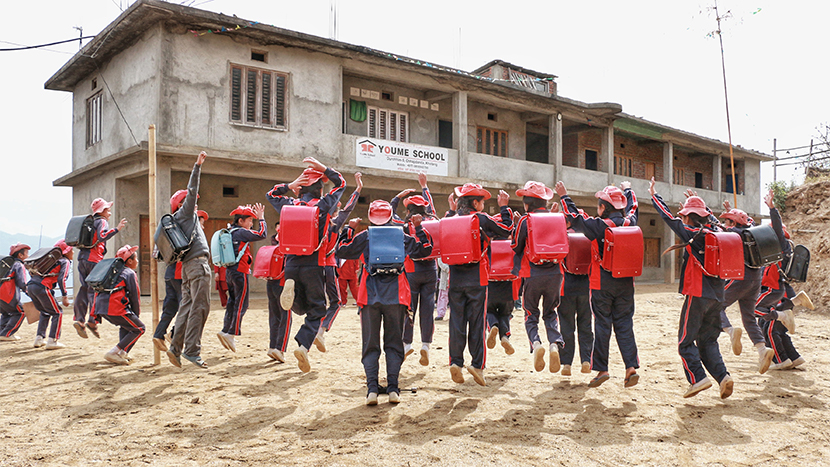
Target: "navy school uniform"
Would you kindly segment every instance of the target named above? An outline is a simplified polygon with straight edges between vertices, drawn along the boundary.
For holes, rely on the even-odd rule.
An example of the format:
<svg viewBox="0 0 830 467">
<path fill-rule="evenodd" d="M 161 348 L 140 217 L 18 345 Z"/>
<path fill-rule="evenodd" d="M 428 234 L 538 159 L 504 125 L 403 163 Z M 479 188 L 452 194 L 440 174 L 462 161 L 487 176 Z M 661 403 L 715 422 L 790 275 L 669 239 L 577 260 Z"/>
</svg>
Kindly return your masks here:
<svg viewBox="0 0 830 467">
<path fill-rule="evenodd" d="M 389 274 L 370 275 L 366 259 L 369 255 L 369 241 L 368 230 L 355 234 L 351 227 L 347 227 L 341 234 L 337 254 L 338 258 L 347 259 L 362 259 L 363 264 L 360 275 L 357 303 L 360 310 L 362 337 L 362 362 L 365 371 L 369 393 L 378 393 L 378 381 L 379 359 L 381 351 L 380 334 L 381 322 L 383 325 L 383 346 L 387 367 L 387 393 L 398 392 L 398 377 L 404 357 L 402 334 L 404 320 L 411 301 L 409 286 L 405 273 L 397 275 Z M 416 237 L 404 234 L 404 250 L 407 256 L 418 258 L 429 256 L 432 250 L 431 239 L 428 233 L 420 225 L 416 229 Z"/>
<path fill-rule="evenodd" d="M 638 352 L 633 327 L 633 316 L 635 311 L 634 292 L 634 279 L 630 277 L 614 278 L 610 272 L 603 269 L 600 264 L 604 250 L 605 231 L 609 227 L 605 220 L 611 221 L 615 226 L 631 225 L 636 226 L 638 217 L 638 204 L 634 191 L 625 188 L 624 193 L 628 203 L 624 209 L 625 217 L 617 212 L 613 213 L 606 219 L 588 216 L 578 208 L 568 195 L 561 198 L 564 213 L 570 217 L 572 229 L 581 232 L 591 241 L 592 259 L 589 277 L 590 291 L 589 299 L 594 320 L 594 339 L 591 357 L 591 369 L 595 371 L 608 371 L 608 362 L 611 331 L 614 331 L 619 349 L 626 368 L 639 368 Z"/>
<path fill-rule="evenodd" d="M 450 270 L 448 291 L 451 311 L 449 322 L 449 342 L 450 364 L 464 368 L 464 350 L 468 346 L 472 358 L 471 365 L 478 369 L 484 369 L 486 364 L 486 350 L 485 341 L 486 323 L 487 287 L 489 280 L 489 239 L 494 238 L 504 238 L 510 235 L 512 223 L 512 211 L 506 206 L 501 206 L 500 210 L 501 220 L 497 220 L 481 212 L 469 214 L 477 216 L 482 234 L 481 239 L 483 256 L 480 261 L 458 265 L 449 265 Z M 449 211 L 448 216 L 456 215 L 455 211 Z"/>
<path fill-rule="evenodd" d="M 414 317 L 418 315 L 421 343 L 432 343 L 434 332 L 434 319 L 436 287 L 438 278 L 437 273 L 437 264 L 435 259 L 427 259 L 417 260 L 407 257 L 405 263 L 406 271 L 410 289 L 411 299 L 410 307 L 411 313 L 407 315 L 403 334 L 404 344 L 412 345 L 414 337 Z M 429 205 L 425 207 L 426 215 L 423 220 L 430 220 L 435 219 L 433 200 L 428 188 L 424 187 L 421 193 Z M 414 227 L 408 222 L 404 222 L 394 213 L 393 222 L 403 224 L 405 233 L 411 236 L 416 236 Z M 390 202 L 393 212 L 396 213 L 400 199 L 396 196 Z"/>
<path fill-rule="evenodd" d="M 339 234 L 358 201 L 360 192 L 354 191 L 345 205 L 341 209 L 337 216 L 333 219 L 327 233 L 327 253 L 325 266 L 326 292 L 329 304 L 324 318 L 321 325 L 326 331 L 330 330 L 332 325 L 340 310 L 341 300 L 338 284 L 337 261 L 335 257 L 335 251 L 337 246 Z"/>
<path fill-rule="evenodd" d="M 653 205 L 666 223 L 684 243 L 691 241 L 684 250 L 680 281 L 680 293 L 686 296 L 681 312 L 678 336 L 678 349 L 687 381 L 693 385 L 705 378 L 707 370 L 719 383 L 729 374 L 724 363 L 718 346 L 717 337 L 721 331 L 720 312 L 724 298 L 724 281 L 719 278 L 706 275 L 702 267 L 705 249 L 705 230 L 714 231 L 713 226 L 695 227 L 684 224 L 681 219 L 673 216 L 660 196 L 656 193 L 652 198 Z"/>
<path fill-rule="evenodd" d="M 226 274 L 226 281 L 228 285 L 228 299 L 222 332 L 236 336 L 241 335 L 241 322 L 247 310 L 249 302 L 249 277 L 253 257 L 251 253 L 250 242 L 261 240 L 267 236 L 267 227 L 264 219 L 259 219 L 259 229 L 256 231 L 233 224 L 231 228 L 232 247 L 234 255 L 238 256 L 240 251 L 244 251 L 238 263 L 227 267 Z"/>
<path fill-rule="evenodd" d="M 563 347 L 564 343 L 559 327 L 559 320 L 556 309 L 559 305 L 562 276 L 559 262 L 548 262 L 537 264 L 530 262 L 526 254 L 526 245 L 528 238 L 528 214 L 520 218 L 516 226 L 512 247 L 515 253 L 513 273 L 524 279 L 523 301 L 525 326 L 531 353 L 535 342 L 541 342 L 538 330 L 540 315 L 544 322 L 547 340 L 551 344 L 556 344 L 560 351 Z M 550 211 L 545 208 L 538 208 L 533 213 L 546 213 Z M 538 309 L 541 300 L 542 310 Z"/>
<path fill-rule="evenodd" d="M 26 272 L 21 260 L 15 259 L 12 267 L 5 281 L 0 284 L 0 336 L 7 337 L 11 337 L 20 327 L 24 321 L 25 317 L 20 301 L 20 291 L 27 292 L 26 279 Z"/>
<path fill-rule="evenodd" d="M 93 230 L 93 237 L 94 245 L 91 249 L 80 248 L 77 260 L 78 267 L 80 288 L 75 294 L 75 298 L 73 306 L 74 310 L 74 320 L 83 323 L 87 318 L 87 312 L 93 298 L 94 292 L 86 283 L 85 279 L 95 266 L 99 262 L 103 259 L 107 252 L 106 242 L 119 232 L 117 228 L 109 229 L 107 221 L 97 213 L 94 217 Z M 89 322 L 96 321 L 93 315 L 89 314 Z"/>
<path fill-rule="evenodd" d="M 115 284 L 112 292 L 101 292 L 95 293 L 92 308 L 94 314 L 119 327 L 119 334 L 120 340 L 116 347 L 128 353 L 137 341 L 145 331 L 145 325 L 139 320 L 140 308 L 140 292 L 136 272 L 129 268 L 124 268 Z"/>
<path fill-rule="evenodd" d="M 324 269 L 326 253 L 326 248 L 322 248 L 310 255 L 285 255 L 285 279 L 294 279 L 294 301 L 291 311 L 306 315 L 304 322 L 295 337 L 296 342 L 302 347 L 309 349 L 315 338 L 322 320 L 326 313 L 325 274 Z M 334 184 L 333 188 L 319 200 L 306 192 L 301 198 L 293 198 L 284 195 L 290 191 L 287 184 L 277 184 L 266 196 L 269 202 L 279 213 L 284 205 L 310 205 L 319 207 L 319 221 L 318 242 L 324 240 L 330 224 L 330 216 L 345 190 L 346 184 L 340 173 L 331 168 L 326 168 L 324 174 Z"/>
<path fill-rule="evenodd" d="M 282 308 L 280 301 L 284 283 L 284 268 L 279 273 L 280 277 L 267 280 L 266 289 L 268 300 L 269 322 L 269 348 L 279 350 L 284 353 L 287 346 L 292 320 L 291 312 Z M 275 234 L 271 239 L 271 245 L 277 246 L 278 242 L 277 238 L 279 234 Z"/>
<path fill-rule="evenodd" d="M 166 333 L 170 324 L 178 311 L 182 295 L 182 279 L 181 274 L 182 262 L 170 263 L 166 268 L 164 276 L 165 286 L 165 296 L 162 306 L 162 313 L 159 322 L 154 331 L 153 338 L 164 339 Z"/>
<path fill-rule="evenodd" d="M 510 321 L 514 307 L 514 302 L 517 296 L 518 287 L 516 285 L 519 279 L 514 280 L 498 281 L 489 280 L 487 288 L 487 331 L 495 325 L 499 331 L 499 338 L 511 337 Z"/>
<path fill-rule="evenodd" d="M 743 280 L 727 280 L 724 289 L 724 300 L 720 313 L 721 325 L 723 329 L 732 327 L 725 310 L 734 303 L 738 301 L 743 326 L 753 345 L 764 343 L 764 337 L 755 317 L 755 305 L 760 292 L 763 272 L 763 268 L 755 268 L 745 265 Z M 740 234 L 742 230 L 750 228 L 737 226 L 725 230 Z"/>
<path fill-rule="evenodd" d="M 56 340 L 60 338 L 62 319 L 62 310 L 55 299 L 54 294 L 54 285 L 58 285 L 63 296 L 67 297 L 66 282 L 71 263 L 67 258 L 61 257 L 49 272 L 44 276 L 33 274 L 27 286 L 27 293 L 30 297 L 35 307 L 40 313 L 40 318 L 38 323 L 37 336 L 45 337 L 50 324 L 49 337 Z"/>
<path fill-rule="evenodd" d="M 563 283 L 559 306 L 557 310 L 560 321 L 560 329 L 564 343 L 564 348 L 559 352 L 562 365 L 571 365 L 575 355 L 575 344 L 574 333 L 576 332 L 578 336 L 580 362 L 590 362 L 593 345 L 592 317 L 590 303 L 590 284 L 588 275 L 578 275 L 563 271 Z"/>
</svg>

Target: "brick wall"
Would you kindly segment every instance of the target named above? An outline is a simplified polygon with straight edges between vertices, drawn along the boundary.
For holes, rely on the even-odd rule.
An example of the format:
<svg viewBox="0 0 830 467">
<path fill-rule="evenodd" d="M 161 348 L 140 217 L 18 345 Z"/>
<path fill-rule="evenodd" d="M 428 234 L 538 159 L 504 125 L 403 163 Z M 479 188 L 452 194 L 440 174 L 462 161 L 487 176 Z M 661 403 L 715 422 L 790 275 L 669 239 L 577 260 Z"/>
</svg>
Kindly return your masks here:
<svg viewBox="0 0 830 467">
<path fill-rule="evenodd" d="M 637 140 L 621 134 L 615 133 L 614 139 L 615 143 L 614 154 L 618 156 L 630 157 L 632 160 L 632 178 L 647 179 L 646 174 L 646 163 L 653 163 L 655 167 L 654 172 L 655 181 L 664 181 L 663 170 L 663 144 L 660 142 L 646 143 L 642 143 Z"/>
<path fill-rule="evenodd" d="M 691 156 L 696 152 L 682 148 L 675 145 L 673 150 L 674 156 L 674 162 L 673 167 L 683 169 L 685 178 L 682 183 L 678 183 L 686 186 L 695 187 L 695 172 L 703 173 L 703 189 L 711 190 L 715 189 L 713 181 L 713 155 L 701 155 Z"/>
<path fill-rule="evenodd" d="M 598 154 L 597 158 L 598 158 L 597 170 L 600 172 L 605 172 L 608 170 L 606 162 L 602 156 L 601 152 L 602 142 L 602 129 L 596 129 L 579 133 L 579 168 L 585 168 L 585 149 L 595 150 Z"/>
<path fill-rule="evenodd" d="M 563 135 L 563 165 L 571 167 L 580 167 L 580 160 L 583 160 L 582 168 L 584 165 L 584 159 L 581 155 L 579 149 L 579 139 L 577 134 L 570 134 L 566 135 Z"/>
</svg>

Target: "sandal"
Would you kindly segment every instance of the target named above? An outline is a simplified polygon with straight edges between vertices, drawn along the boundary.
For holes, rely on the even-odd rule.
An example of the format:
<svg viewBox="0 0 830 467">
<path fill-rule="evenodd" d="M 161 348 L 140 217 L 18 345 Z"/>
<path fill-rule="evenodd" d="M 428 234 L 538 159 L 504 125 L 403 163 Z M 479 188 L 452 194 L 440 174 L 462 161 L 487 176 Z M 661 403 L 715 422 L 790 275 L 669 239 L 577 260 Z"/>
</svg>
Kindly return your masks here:
<svg viewBox="0 0 830 467">
<path fill-rule="evenodd" d="M 181 356 L 195 365 L 200 368 L 207 369 L 208 367 L 207 363 L 199 356 L 190 356 L 183 354 Z"/>
<path fill-rule="evenodd" d="M 610 375 L 606 374 L 603 375 L 594 377 L 589 383 L 588 386 L 592 388 L 594 388 L 598 387 L 606 381 L 610 379 Z"/>
<path fill-rule="evenodd" d="M 170 363 L 179 368 L 181 368 L 181 361 L 180 356 L 176 355 L 172 350 L 168 349 L 166 353 L 170 362 Z"/>
<path fill-rule="evenodd" d="M 624 386 L 625 388 L 629 388 L 634 386 L 638 383 L 639 379 L 639 375 L 635 372 L 625 378 L 624 382 Z"/>
</svg>

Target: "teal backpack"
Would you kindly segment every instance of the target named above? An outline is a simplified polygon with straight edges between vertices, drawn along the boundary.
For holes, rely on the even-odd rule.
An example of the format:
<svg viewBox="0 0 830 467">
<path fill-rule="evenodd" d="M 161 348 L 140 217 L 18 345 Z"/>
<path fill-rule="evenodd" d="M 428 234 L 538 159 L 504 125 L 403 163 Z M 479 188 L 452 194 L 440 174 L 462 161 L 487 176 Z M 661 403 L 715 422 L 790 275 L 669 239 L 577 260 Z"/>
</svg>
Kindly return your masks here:
<svg viewBox="0 0 830 467">
<path fill-rule="evenodd" d="M 212 259 L 212 263 L 216 266 L 221 267 L 227 267 L 237 264 L 244 254 L 246 249 L 242 249 L 234 256 L 233 247 L 232 232 L 238 229 L 236 228 L 231 229 L 225 228 L 217 231 L 213 234 L 210 247 Z"/>
</svg>

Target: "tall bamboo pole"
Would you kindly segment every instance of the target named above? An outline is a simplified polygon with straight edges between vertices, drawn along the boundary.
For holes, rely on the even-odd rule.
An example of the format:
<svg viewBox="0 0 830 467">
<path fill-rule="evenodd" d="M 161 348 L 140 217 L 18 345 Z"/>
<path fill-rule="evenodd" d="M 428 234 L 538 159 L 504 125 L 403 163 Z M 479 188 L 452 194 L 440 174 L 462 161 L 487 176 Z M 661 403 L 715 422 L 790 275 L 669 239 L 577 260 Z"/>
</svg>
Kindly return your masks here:
<svg viewBox="0 0 830 467">
<path fill-rule="evenodd" d="M 157 202 L 156 198 L 157 192 L 157 171 L 156 148 L 156 128 L 153 123 L 149 127 L 148 147 L 149 161 L 148 181 L 149 183 L 149 216 L 150 248 L 151 252 L 155 250 L 155 242 L 154 237 L 157 227 Z M 158 266 L 155 258 L 150 258 L 150 275 L 152 318 L 152 333 L 154 333 L 159 321 Z M 160 350 L 153 345 L 154 365 L 160 365 Z"/>
</svg>

